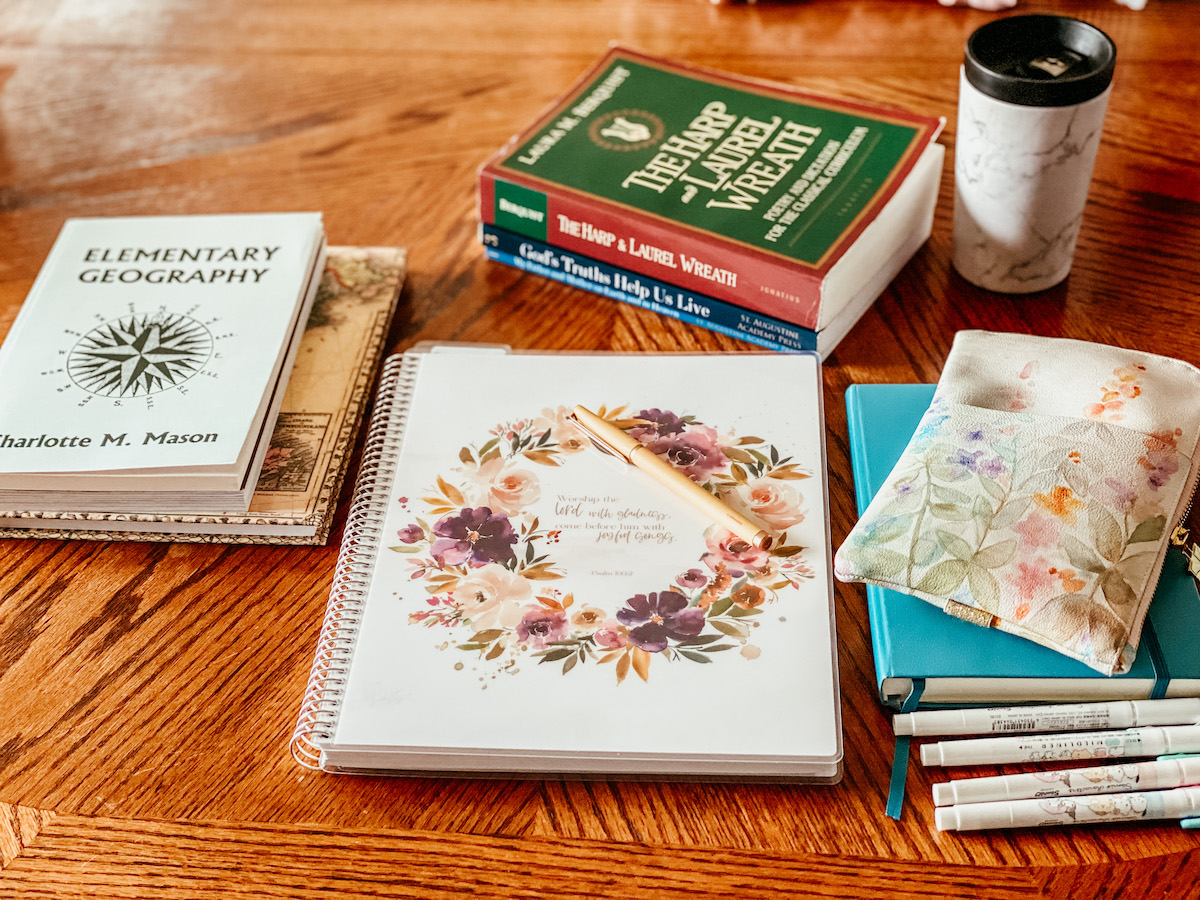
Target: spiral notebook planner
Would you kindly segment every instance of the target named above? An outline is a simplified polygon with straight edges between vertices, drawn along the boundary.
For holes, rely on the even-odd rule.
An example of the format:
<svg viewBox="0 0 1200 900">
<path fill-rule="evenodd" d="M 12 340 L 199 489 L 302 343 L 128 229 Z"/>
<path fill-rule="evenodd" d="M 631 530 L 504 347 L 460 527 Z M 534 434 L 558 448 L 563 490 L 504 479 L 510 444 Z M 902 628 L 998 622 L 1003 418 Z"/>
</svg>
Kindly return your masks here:
<svg viewBox="0 0 1200 900">
<path fill-rule="evenodd" d="M 812 354 L 514 354 L 491 346 L 444 345 L 397 355 L 385 368 L 327 610 L 291 749 L 303 765 L 333 772 L 835 781 L 840 775 L 841 737 L 832 612 L 819 360 Z M 587 405 L 711 493 L 778 535 L 770 551 L 748 545 L 639 472 L 598 453 L 568 415 L 575 404 Z"/>
</svg>

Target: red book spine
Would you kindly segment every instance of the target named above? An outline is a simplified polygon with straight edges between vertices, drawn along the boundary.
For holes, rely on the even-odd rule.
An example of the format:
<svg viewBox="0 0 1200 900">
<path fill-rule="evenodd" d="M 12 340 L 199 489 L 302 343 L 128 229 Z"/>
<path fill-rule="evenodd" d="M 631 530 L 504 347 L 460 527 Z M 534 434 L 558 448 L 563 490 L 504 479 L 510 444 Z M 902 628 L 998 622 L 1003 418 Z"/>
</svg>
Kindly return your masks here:
<svg viewBox="0 0 1200 900">
<path fill-rule="evenodd" d="M 479 213 L 482 222 L 495 225 L 495 179 L 539 190 L 547 196 L 546 243 L 696 292 L 703 294 L 813 330 L 818 330 L 822 291 L 822 274 L 790 260 L 772 258 L 768 254 L 634 210 L 561 190 L 550 184 L 506 178 L 485 167 L 479 175 Z"/>
</svg>

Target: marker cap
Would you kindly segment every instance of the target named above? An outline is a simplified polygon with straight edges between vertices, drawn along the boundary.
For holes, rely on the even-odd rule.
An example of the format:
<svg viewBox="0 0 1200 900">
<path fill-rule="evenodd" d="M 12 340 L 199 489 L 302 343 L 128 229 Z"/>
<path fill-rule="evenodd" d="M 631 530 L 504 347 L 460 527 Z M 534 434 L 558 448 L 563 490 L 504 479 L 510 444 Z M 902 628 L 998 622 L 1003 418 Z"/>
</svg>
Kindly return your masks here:
<svg viewBox="0 0 1200 900">
<path fill-rule="evenodd" d="M 940 807 L 935 810 L 935 825 L 939 831 L 958 830 L 958 818 L 957 811 L 952 807 Z"/>
<path fill-rule="evenodd" d="M 956 793 L 955 785 L 951 782 L 941 782 L 933 784 L 933 797 L 935 805 L 939 807 L 951 805 L 956 802 Z"/>
</svg>

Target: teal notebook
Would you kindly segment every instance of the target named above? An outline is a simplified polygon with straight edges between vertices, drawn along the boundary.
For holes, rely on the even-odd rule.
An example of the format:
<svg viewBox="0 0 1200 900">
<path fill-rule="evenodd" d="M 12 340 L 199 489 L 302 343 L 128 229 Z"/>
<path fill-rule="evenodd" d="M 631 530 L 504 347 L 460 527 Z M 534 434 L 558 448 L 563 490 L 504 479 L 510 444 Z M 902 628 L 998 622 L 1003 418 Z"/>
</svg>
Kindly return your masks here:
<svg viewBox="0 0 1200 900">
<path fill-rule="evenodd" d="M 953 618 L 924 600 L 872 585 L 866 587 L 876 673 L 881 702 L 893 708 L 965 703 L 975 704 L 1147 698 L 1153 696 L 1200 696 L 1200 601 L 1195 580 L 1187 573 L 1183 553 L 1170 552 L 1143 632 L 1136 661 L 1128 674 L 1107 677 L 1072 659 L 1018 637 Z M 846 394 L 850 443 L 858 509 L 861 514 L 906 447 L 932 397 L 935 385 L 851 385 Z"/>
</svg>

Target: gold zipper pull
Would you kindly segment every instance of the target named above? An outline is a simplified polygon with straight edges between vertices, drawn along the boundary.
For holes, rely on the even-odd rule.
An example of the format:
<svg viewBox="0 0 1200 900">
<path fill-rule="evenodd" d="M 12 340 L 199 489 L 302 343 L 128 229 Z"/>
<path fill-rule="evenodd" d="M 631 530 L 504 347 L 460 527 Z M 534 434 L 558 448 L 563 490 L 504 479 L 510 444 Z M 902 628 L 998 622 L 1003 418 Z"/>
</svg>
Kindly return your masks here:
<svg viewBox="0 0 1200 900">
<path fill-rule="evenodd" d="M 1191 532 L 1182 522 L 1174 528 L 1170 538 L 1170 542 L 1173 546 L 1180 547 L 1185 547 Z"/>
</svg>

